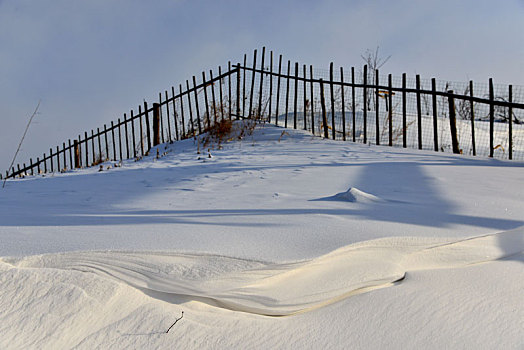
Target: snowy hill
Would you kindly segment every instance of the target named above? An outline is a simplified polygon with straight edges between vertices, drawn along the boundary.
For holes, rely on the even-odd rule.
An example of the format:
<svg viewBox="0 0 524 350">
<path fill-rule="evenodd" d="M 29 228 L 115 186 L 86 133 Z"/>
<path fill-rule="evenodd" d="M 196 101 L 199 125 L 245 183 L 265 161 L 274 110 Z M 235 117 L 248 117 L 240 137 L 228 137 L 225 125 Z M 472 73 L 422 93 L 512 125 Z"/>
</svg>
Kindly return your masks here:
<svg viewBox="0 0 524 350">
<path fill-rule="evenodd" d="M 524 291 L 524 191 L 522 187 L 524 164 L 325 140 L 300 131 L 262 125 L 251 135 L 206 147 L 196 139 L 161 146 L 139 162 L 127 161 L 118 167 L 106 162 L 102 172 L 95 168 L 9 181 L 0 197 L 0 349 L 107 348 L 404 348 L 518 348 L 524 346 L 524 306 L 521 299 Z M 184 315 L 166 335 L 165 331 L 184 311 Z"/>
</svg>

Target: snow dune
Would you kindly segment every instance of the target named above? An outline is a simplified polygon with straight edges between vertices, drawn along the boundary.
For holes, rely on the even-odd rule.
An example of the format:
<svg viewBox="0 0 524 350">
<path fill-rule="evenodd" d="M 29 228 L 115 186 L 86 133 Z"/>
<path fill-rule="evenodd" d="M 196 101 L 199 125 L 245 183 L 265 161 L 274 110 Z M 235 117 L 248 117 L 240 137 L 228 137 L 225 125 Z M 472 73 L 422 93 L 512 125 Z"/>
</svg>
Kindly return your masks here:
<svg viewBox="0 0 524 350">
<path fill-rule="evenodd" d="M 67 173 L 9 181 L 0 196 L 0 349 L 187 348 L 363 348 L 432 348 L 519 349 L 524 345 L 524 310 L 522 299 L 524 292 L 524 193 L 522 189 L 522 163 L 330 141 L 301 132 L 264 125 L 255 130 L 253 136 L 222 144 L 222 148 L 198 149 L 196 139 L 160 146 L 163 158 L 146 157 L 140 162 L 124 162 L 123 167 L 79 170 Z M 168 334 L 164 332 L 184 311 L 184 316 Z"/>
<path fill-rule="evenodd" d="M 514 230 L 460 240 L 407 237 L 386 238 L 352 244 L 315 259 L 292 263 L 269 263 L 222 256 L 152 252 L 78 252 L 46 255 L 6 261 L 18 268 L 41 268 L 89 272 L 125 283 L 149 295 L 168 301 L 173 296 L 181 296 L 231 310 L 270 316 L 287 316 L 325 306 L 349 296 L 387 286 L 402 280 L 408 271 L 435 269 L 452 269 L 505 258 L 524 251 L 524 227 Z"/>
</svg>

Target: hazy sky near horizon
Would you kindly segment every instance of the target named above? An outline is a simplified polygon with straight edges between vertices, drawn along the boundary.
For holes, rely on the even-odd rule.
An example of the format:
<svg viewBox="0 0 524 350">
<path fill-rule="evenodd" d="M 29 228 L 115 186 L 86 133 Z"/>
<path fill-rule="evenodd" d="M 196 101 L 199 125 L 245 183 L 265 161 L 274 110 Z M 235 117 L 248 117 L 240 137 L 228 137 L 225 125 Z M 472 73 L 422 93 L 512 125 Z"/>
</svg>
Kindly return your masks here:
<svg viewBox="0 0 524 350">
<path fill-rule="evenodd" d="M 388 1 L 341 0 L 237 1 L 162 0 L 150 1 L 126 0 L 54 1 L 0 0 L 0 170 L 4 174 L 15 151 L 29 117 L 40 99 L 39 113 L 32 124 L 17 162 L 25 162 L 67 139 L 116 119 L 145 100 L 153 101 L 159 92 L 183 82 L 192 76 L 242 59 L 243 55 L 263 46 L 291 60 L 326 69 L 331 60 L 338 66 L 362 66 L 361 53 L 379 46 L 382 56 L 393 55 L 382 71 L 398 75 L 403 72 L 452 81 L 472 80 L 485 82 L 491 76 L 496 83 L 524 85 L 524 0 L 410 1 L 406 0 Z"/>
</svg>

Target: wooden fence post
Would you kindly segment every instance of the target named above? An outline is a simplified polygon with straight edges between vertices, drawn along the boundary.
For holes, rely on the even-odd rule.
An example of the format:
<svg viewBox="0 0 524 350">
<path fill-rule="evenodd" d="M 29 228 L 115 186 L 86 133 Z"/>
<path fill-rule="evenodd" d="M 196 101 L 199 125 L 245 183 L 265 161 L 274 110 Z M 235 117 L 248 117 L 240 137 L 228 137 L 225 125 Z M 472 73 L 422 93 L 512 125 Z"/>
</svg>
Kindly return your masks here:
<svg viewBox="0 0 524 350">
<path fill-rule="evenodd" d="M 254 52 L 253 61 L 252 76 L 250 94 L 249 107 L 248 118 L 251 118 L 252 115 L 253 101 L 254 90 L 255 78 L 256 63 L 257 57 L 257 51 L 255 48 Z"/>
<path fill-rule="evenodd" d="M 315 128 L 314 99 L 314 85 L 313 81 L 314 77 L 313 71 L 313 67 L 314 66 L 310 65 L 310 98 L 311 118 L 311 130 L 314 136 L 315 134 Z"/>
<path fill-rule="evenodd" d="M 367 143 L 367 69 L 367 65 L 364 65 L 363 72 L 363 126 L 364 136 L 363 140 L 364 144 Z"/>
<path fill-rule="evenodd" d="M 434 151 L 438 152 L 439 149 L 438 144 L 438 122 L 437 103 L 436 86 L 436 82 L 435 78 L 432 78 L 432 103 L 433 125 L 434 147 Z"/>
<path fill-rule="evenodd" d="M 71 170 L 72 169 L 74 169 L 72 153 L 73 153 L 71 141 L 71 139 L 68 139 L 69 158 L 69 162 Z M 40 172 L 39 161 L 37 157 L 38 168 L 38 172 Z"/>
<path fill-rule="evenodd" d="M 236 89 L 236 119 L 238 120 L 240 117 L 240 79 L 240 63 L 237 63 L 237 70 Z"/>
<path fill-rule="evenodd" d="M 115 122 L 111 121 L 111 134 L 112 138 L 113 154 L 113 160 L 117 161 L 115 160 L 117 159 L 116 152 L 116 145 L 115 138 L 114 127 L 114 123 Z"/>
<path fill-rule="evenodd" d="M 60 155 L 59 146 L 56 146 L 56 150 L 57 164 L 57 172 L 60 172 L 61 168 L 60 159 Z M 25 165 L 24 163 L 24 167 L 25 169 Z"/>
<path fill-rule="evenodd" d="M 171 97 L 173 100 L 173 124 L 175 124 L 175 136 L 177 141 L 181 141 L 182 137 L 178 131 L 178 114 L 176 110 L 176 108 L 175 87 L 171 85 Z M 193 84 L 195 81 L 195 77 L 193 74 Z M 197 113 L 198 111 L 198 101 L 197 103 Z M 195 97 L 196 95 L 196 88 L 195 90 Z"/>
<path fill-rule="evenodd" d="M 212 100 L 212 104 L 213 116 L 214 124 L 217 124 L 217 114 L 218 114 L 217 110 L 218 110 L 215 97 L 215 84 L 212 70 L 210 70 L 210 83 L 209 83 L 211 90 Z"/>
<path fill-rule="evenodd" d="M 341 85 L 340 84 L 341 91 L 341 102 L 342 122 L 342 127 L 343 141 L 346 141 L 346 125 L 345 112 L 345 108 L 344 83 L 343 67 L 340 67 L 340 73 Z"/>
<path fill-rule="evenodd" d="M 265 51 L 265 47 L 262 48 L 261 62 L 260 69 L 261 67 L 260 78 L 259 94 L 258 109 L 256 117 L 257 118 L 261 118 L 262 120 L 262 107 L 263 83 L 264 69 Z"/>
<path fill-rule="evenodd" d="M 287 77 L 286 89 L 286 93 L 285 112 L 285 122 L 284 127 L 287 128 L 288 124 L 288 114 L 289 96 L 289 87 L 290 69 L 291 62 L 288 60 L 287 69 L 287 74 L 286 79 Z"/>
<path fill-rule="evenodd" d="M 49 155 L 50 161 L 51 173 L 55 172 L 54 171 L 53 160 L 53 153 L 52 148 L 50 148 L 50 152 Z M 18 170 L 20 170 L 19 167 Z"/>
<path fill-rule="evenodd" d="M 297 129 L 297 114 L 298 96 L 298 74 L 299 66 L 298 62 L 295 62 L 295 67 L 294 86 L 294 129 Z"/>
<path fill-rule="evenodd" d="M 159 145 L 160 143 L 160 104 L 158 103 L 153 103 L 153 147 Z"/>
<path fill-rule="evenodd" d="M 474 156 L 476 156 L 476 150 L 475 131 L 475 117 L 474 106 L 473 95 L 474 97 L 473 88 L 473 81 L 469 81 L 470 104 L 471 124 L 472 149 L 473 155 Z"/>
<path fill-rule="evenodd" d="M 125 134 L 126 152 L 126 159 L 129 159 L 130 157 L 129 147 L 128 134 L 128 123 L 126 113 L 124 113 L 124 130 Z"/>
<path fill-rule="evenodd" d="M 187 95 L 188 107 L 190 116 L 191 130 L 192 136 L 195 136 L 195 129 L 193 115 L 193 111 L 191 103 L 189 82 L 190 81 L 186 80 Z"/>
<path fill-rule="evenodd" d="M 449 90 L 448 93 L 449 118 L 450 122 L 450 127 L 453 153 L 458 154 L 460 153 L 458 142 L 457 134 L 456 121 L 456 116 L 454 99 L 452 90 Z"/>
<path fill-rule="evenodd" d="M 228 61 L 228 108 L 229 120 L 233 119 L 232 118 L 232 83 L 231 81 L 232 69 L 231 61 Z M 194 126 L 193 128 L 193 136 L 194 134 Z"/>
<path fill-rule="evenodd" d="M 167 141 L 171 142 L 172 140 L 171 127 L 170 118 L 169 101 L 168 92 L 169 91 L 165 90 L 165 96 L 166 112 L 166 116 L 168 127 L 168 136 L 169 140 Z M 187 80 L 186 81 L 187 83 Z"/>
<path fill-rule="evenodd" d="M 325 102 L 324 90 L 323 79 L 320 79 L 320 93 L 321 99 L 322 117 L 322 121 L 324 132 L 324 138 L 329 138 L 326 109 Z"/>
<path fill-rule="evenodd" d="M 489 157 L 493 157 L 494 153 L 494 100 L 494 96 L 493 81 L 491 77 L 489 80 L 489 109 L 490 123 L 489 134 L 490 132 L 489 139 L 489 144 L 490 150 Z"/>
<path fill-rule="evenodd" d="M 222 73 L 221 66 L 218 67 L 219 79 L 219 103 L 221 115 L 221 119 L 224 119 L 224 104 L 222 86 Z"/>
<path fill-rule="evenodd" d="M 303 79 L 304 77 L 303 84 L 303 130 L 307 130 L 307 81 L 307 70 L 306 65 L 303 65 Z"/>
<path fill-rule="evenodd" d="M 279 110 L 280 96 L 281 75 L 282 61 L 282 55 L 279 55 L 278 75 L 277 82 L 276 102 L 275 121 L 275 125 L 279 126 L 278 125 Z"/>
<path fill-rule="evenodd" d="M 134 117 L 134 112 L 132 109 L 130 112 L 130 117 L 132 137 L 133 153 L 133 158 L 135 158 L 137 157 L 136 138 L 135 134 Z M 142 134 L 140 136 L 142 141 L 142 138 L 143 140 Z"/>
<path fill-rule="evenodd" d="M 512 85 L 509 85 L 509 89 L 508 93 L 509 109 L 508 114 L 509 112 L 509 143 L 508 148 L 509 146 L 509 159 L 512 160 L 513 158 L 513 133 L 512 128 L 513 120 L 512 122 L 513 117 L 513 113 L 512 104 L 513 100 L 512 95 Z"/>
<path fill-rule="evenodd" d="M 95 133 L 92 128 L 91 131 L 91 155 L 92 153 L 91 159 L 93 160 L 92 164 L 94 165 L 96 161 L 95 148 Z M 100 149 L 100 135 L 98 138 L 98 149 L 100 152 L 100 159 L 102 159 L 102 152 Z M 100 134 L 100 129 L 97 129 L 99 136 Z"/>
<path fill-rule="evenodd" d="M 63 158 L 64 166 L 63 170 L 67 170 L 67 162 L 66 149 L 66 145 L 64 141 L 63 144 L 63 149 L 62 147 Z"/>
<path fill-rule="evenodd" d="M 380 120 L 379 115 L 380 101 L 380 97 L 379 84 L 380 82 L 379 71 L 377 68 L 375 71 L 375 121 L 376 145 L 380 145 Z"/>
<path fill-rule="evenodd" d="M 329 62 L 329 90 L 331 101 L 331 128 L 332 126 L 331 132 L 331 136 L 334 140 L 337 138 L 335 124 L 335 88 L 333 84 L 334 80 L 333 75 L 333 62 Z"/>
<path fill-rule="evenodd" d="M 353 66 L 351 69 L 351 73 L 352 101 L 352 141 L 355 142 L 356 140 L 356 111 L 355 90 L 355 70 Z"/>
<path fill-rule="evenodd" d="M 119 154 L 120 160 L 123 160 L 122 147 L 122 143 L 121 126 L 121 120 L 122 119 L 118 118 L 118 126 L 119 144 Z"/>
<path fill-rule="evenodd" d="M 160 91 L 159 96 L 159 102 L 160 106 L 159 113 L 159 118 L 161 141 L 163 143 L 165 142 L 164 133 L 163 119 L 162 112 L 162 107 L 161 109 L 162 103 L 162 95 Z"/>
<path fill-rule="evenodd" d="M 407 85 L 406 80 L 406 73 L 403 73 L 402 76 L 402 120 L 403 148 L 407 148 L 407 98 L 406 89 Z"/>
<path fill-rule="evenodd" d="M 269 98 L 268 115 L 268 119 L 269 123 L 271 123 L 272 105 L 273 85 L 273 51 L 270 51 L 270 67 L 269 76 L 270 80 L 269 85 L 270 85 L 269 90 Z"/>
<path fill-rule="evenodd" d="M 393 130 L 392 126 L 393 118 L 393 112 L 392 97 L 393 93 L 392 86 L 392 76 L 390 73 L 388 76 L 388 100 L 387 98 L 388 104 L 388 117 L 389 121 L 388 128 L 388 144 L 389 146 L 393 146 Z"/>
<path fill-rule="evenodd" d="M 417 117 L 417 121 L 418 143 L 418 149 L 421 150 L 422 148 L 422 119 L 421 104 L 420 83 L 420 75 L 416 74 L 416 101 Z"/>
<path fill-rule="evenodd" d="M 151 149 L 151 139 L 150 126 L 148 110 L 148 106 L 146 101 L 144 101 L 144 108 L 146 127 L 146 131 L 148 146 L 146 153 Z"/>
<path fill-rule="evenodd" d="M 143 128 L 143 120 L 144 115 L 142 112 L 142 108 L 143 107 L 139 106 L 138 116 L 140 136 L 140 140 L 141 156 L 145 155 L 148 151 L 149 150 L 144 151 L 145 148 L 144 143 L 145 138 Z M 149 123 L 148 125 L 149 118 L 146 118 L 146 126 L 148 126 L 148 131 L 149 129 Z"/>
<path fill-rule="evenodd" d="M 336 138 L 335 116 L 335 112 L 334 91 L 334 87 L 333 82 L 334 84 L 333 66 L 333 62 L 330 62 L 330 66 L 329 77 L 330 81 L 329 82 L 330 88 L 330 92 L 331 112 L 332 134 L 332 139 L 335 140 Z"/>
<path fill-rule="evenodd" d="M 182 86 L 183 85 L 179 84 L 179 88 L 180 96 L 179 100 L 180 100 L 181 119 L 182 134 L 181 139 L 182 139 L 186 138 L 187 134 L 186 135 L 185 121 L 184 108 L 184 104 L 182 94 Z"/>
<path fill-rule="evenodd" d="M 247 56 L 245 53 L 243 63 L 243 80 L 242 99 L 242 116 L 245 117 L 246 113 L 245 114 L 246 95 L 246 76 L 247 60 Z M 237 118 L 240 118 L 240 114 L 239 117 Z"/>
<path fill-rule="evenodd" d="M 88 148 L 88 137 L 87 130 L 84 135 L 85 137 L 85 151 L 86 155 L 85 156 L 86 162 L 85 167 L 89 167 Z"/>
<path fill-rule="evenodd" d="M 198 131 L 200 135 L 202 132 L 202 128 L 200 114 L 198 101 L 198 97 L 196 81 L 196 77 L 194 75 L 192 78 L 193 82 L 194 96 L 195 102 L 195 106 L 197 119 Z M 175 111 L 175 107 L 173 107 L 174 109 Z"/>
<path fill-rule="evenodd" d="M 106 156 L 105 160 L 108 160 L 109 158 L 109 150 L 107 134 L 107 127 L 105 123 L 104 126 L 104 136 L 106 152 Z"/>
<path fill-rule="evenodd" d="M 211 126 L 210 120 L 211 120 L 209 108 L 208 94 L 207 91 L 207 84 L 205 76 L 205 72 L 202 72 L 202 76 L 203 86 L 204 95 L 206 111 L 207 126 L 208 130 Z M 205 125 L 205 121 L 204 119 L 204 123 Z"/>
<path fill-rule="evenodd" d="M 79 145 L 79 141 L 75 139 L 74 142 L 74 160 L 75 168 L 79 168 L 81 167 L 80 152 Z"/>
</svg>

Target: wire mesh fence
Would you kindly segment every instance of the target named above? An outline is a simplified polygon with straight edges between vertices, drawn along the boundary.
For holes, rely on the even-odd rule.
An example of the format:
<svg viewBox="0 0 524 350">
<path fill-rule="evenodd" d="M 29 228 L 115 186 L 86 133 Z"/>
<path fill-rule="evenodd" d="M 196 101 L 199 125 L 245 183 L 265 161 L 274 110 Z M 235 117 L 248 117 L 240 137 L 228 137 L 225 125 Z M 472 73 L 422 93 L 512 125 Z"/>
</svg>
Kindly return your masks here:
<svg viewBox="0 0 524 350">
<path fill-rule="evenodd" d="M 206 72 L 159 94 L 158 101 L 151 106 L 146 103 L 108 125 L 81 134 L 74 140 L 70 139 L 40 157 L 6 171 L 7 178 L 99 165 L 106 160 L 117 161 L 143 157 L 156 144 L 184 139 L 204 133 L 217 122 L 225 118 L 231 119 L 250 118 L 266 120 L 279 126 L 305 130 L 331 139 L 479 156 L 520 160 L 524 160 L 524 86 L 507 86 L 490 83 L 454 82 L 408 76 L 383 75 L 366 67 L 355 69 L 334 68 L 332 63 L 329 69 L 320 69 L 285 60 L 271 52 L 266 56 L 265 47 L 259 56 L 256 49 L 251 57 L 244 55 L 242 62 Z"/>
</svg>

